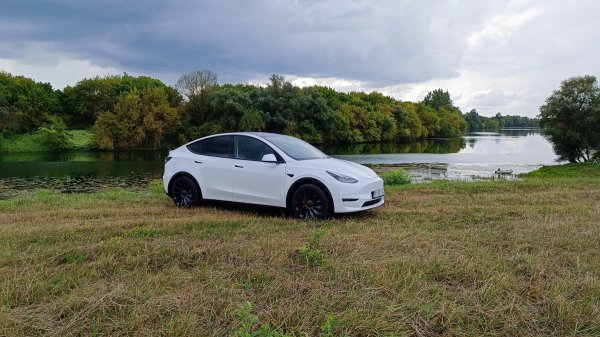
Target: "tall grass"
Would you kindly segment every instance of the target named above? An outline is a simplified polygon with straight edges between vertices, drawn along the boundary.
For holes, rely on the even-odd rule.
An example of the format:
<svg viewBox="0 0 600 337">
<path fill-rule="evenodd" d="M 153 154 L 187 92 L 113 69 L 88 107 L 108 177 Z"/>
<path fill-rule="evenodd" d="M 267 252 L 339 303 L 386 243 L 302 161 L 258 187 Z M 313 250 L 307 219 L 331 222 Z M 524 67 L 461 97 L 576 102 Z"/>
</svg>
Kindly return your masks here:
<svg viewBox="0 0 600 337">
<path fill-rule="evenodd" d="M 0 201 L 0 335 L 13 336 L 48 335 L 259 335 L 387 335 L 545 336 L 549 335 L 600 335 L 600 233 L 597 220 L 600 216 L 600 180 L 585 166 L 580 167 L 587 172 L 576 178 L 527 178 L 523 181 L 465 182 L 437 182 L 386 188 L 386 204 L 374 211 L 334 218 L 325 222 L 304 222 L 281 216 L 277 211 L 217 205 L 193 209 L 177 209 L 158 188 L 137 193 L 120 190 L 93 194 L 59 194 L 45 191 L 29 196 Z M 305 259 L 300 258 L 300 247 L 305 247 Z"/>
</svg>

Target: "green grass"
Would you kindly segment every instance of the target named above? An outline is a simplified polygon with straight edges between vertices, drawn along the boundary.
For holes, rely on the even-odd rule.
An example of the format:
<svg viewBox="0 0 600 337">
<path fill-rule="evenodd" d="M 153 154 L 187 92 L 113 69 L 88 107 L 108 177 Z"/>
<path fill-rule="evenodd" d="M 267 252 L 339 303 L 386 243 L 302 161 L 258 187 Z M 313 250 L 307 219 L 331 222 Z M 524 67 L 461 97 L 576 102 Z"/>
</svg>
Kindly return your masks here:
<svg viewBox="0 0 600 337">
<path fill-rule="evenodd" d="M 38 133 L 33 133 L 29 134 L 22 134 L 10 136 L 6 138 L 0 139 L 0 152 L 35 152 L 48 151 L 48 147 L 45 145 L 44 140 L 42 135 Z"/>
<path fill-rule="evenodd" d="M 93 135 L 92 131 L 88 130 L 71 130 L 67 132 L 69 132 L 72 137 L 71 141 L 73 150 L 87 150 L 92 148 L 93 142 Z"/>
<path fill-rule="evenodd" d="M 521 175 L 522 177 L 537 178 L 589 178 L 591 177 L 600 178 L 600 163 L 587 163 L 583 164 L 570 164 L 551 166 L 545 166 L 535 171 Z"/>
<path fill-rule="evenodd" d="M 50 151 L 49 147 L 46 144 L 42 135 L 37 132 L 32 133 L 14 135 L 4 138 L 0 138 L 0 152 L 43 152 Z M 89 130 L 70 130 L 69 133 L 72 136 L 71 141 L 71 146 L 70 150 L 88 150 L 91 148 L 92 144 L 93 133 Z"/>
<path fill-rule="evenodd" d="M 284 336 L 305 334 L 312 336 L 378 335 L 383 336 L 461 335 L 466 336 L 546 336 L 565 335 L 598 336 L 600 332 L 600 228 L 600 180 L 596 166 L 570 165 L 541 170 L 546 176 L 526 176 L 522 181 L 450 182 L 386 186 L 386 204 L 374 211 L 317 222 L 302 222 L 267 211 L 226 206 L 209 206 L 193 209 L 177 209 L 155 183 L 145 192 L 114 191 L 90 194 L 60 194 L 42 190 L 34 194 L 0 201 L 0 335 L 15 336 L 42 335 L 143 335 Z"/>
</svg>

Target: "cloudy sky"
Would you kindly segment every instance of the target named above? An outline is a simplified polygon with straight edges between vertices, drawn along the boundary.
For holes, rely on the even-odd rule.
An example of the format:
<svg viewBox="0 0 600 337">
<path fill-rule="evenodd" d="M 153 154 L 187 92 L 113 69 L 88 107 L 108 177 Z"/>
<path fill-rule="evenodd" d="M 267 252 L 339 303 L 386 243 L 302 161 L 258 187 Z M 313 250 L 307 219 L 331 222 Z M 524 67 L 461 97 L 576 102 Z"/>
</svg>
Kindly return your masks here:
<svg viewBox="0 0 600 337">
<path fill-rule="evenodd" d="M 0 5 L 0 69 L 50 83 L 59 88 L 75 84 L 80 78 L 127 72 L 131 74 L 157 77 L 172 85 L 182 73 L 200 69 L 214 70 L 222 82 L 264 83 L 271 73 L 283 74 L 296 85 L 322 84 L 342 90 L 379 91 L 403 100 L 420 101 L 428 91 L 437 88 L 449 90 L 456 104 L 465 112 L 475 107 L 481 114 L 490 115 L 497 113 L 535 116 L 546 97 L 567 77 L 586 74 L 600 75 L 600 2 L 596 0 L 522 0 L 510 1 L 488 0 L 409 1 L 365 0 L 336 1 L 326 0 L 173 0 L 169 1 L 147 0 L 57 0 L 53 1 L 1 0 Z"/>
</svg>

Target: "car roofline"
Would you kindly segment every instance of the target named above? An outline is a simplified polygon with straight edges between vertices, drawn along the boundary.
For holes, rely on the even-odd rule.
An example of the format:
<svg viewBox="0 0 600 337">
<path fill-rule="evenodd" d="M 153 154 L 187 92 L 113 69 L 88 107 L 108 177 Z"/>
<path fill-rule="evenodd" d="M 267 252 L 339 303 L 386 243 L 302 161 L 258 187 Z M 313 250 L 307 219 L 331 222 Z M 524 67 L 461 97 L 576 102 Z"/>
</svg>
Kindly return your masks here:
<svg viewBox="0 0 600 337">
<path fill-rule="evenodd" d="M 179 148 L 186 148 L 188 151 L 187 146 L 197 141 L 211 138 L 219 136 L 233 136 L 237 135 L 244 136 L 250 136 L 254 138 L 260 139 L 262 141 L 266 142 L 269 146 L 274 147 L 280 156 L 286 161 L 290 160 L 295 161 L 298 160 L 291 157 L 277 146 L 264 137 L 260 136 L 262 134 L 281 135 L 282 134 L 263 132 L 227 132 L 225 133 L 221 133 L 207 136 L 193 140 L 180 146 Z"/>
</svg>

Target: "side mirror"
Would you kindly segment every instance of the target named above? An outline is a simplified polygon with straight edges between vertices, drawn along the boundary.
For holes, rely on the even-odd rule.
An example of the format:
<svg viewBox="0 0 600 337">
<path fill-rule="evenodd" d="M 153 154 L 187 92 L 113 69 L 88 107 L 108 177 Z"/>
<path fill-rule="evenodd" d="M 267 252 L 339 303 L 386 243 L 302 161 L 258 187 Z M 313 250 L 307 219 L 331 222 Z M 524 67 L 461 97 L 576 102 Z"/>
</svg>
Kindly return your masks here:
<svg viewBox="0 0 600 337">
<path fill-rule="evenodd" d="M 277 163 L 278 162 L 274 154 L 266 154 L 262 157 L 262 161 L 265 162 Z"/>
</svg>

